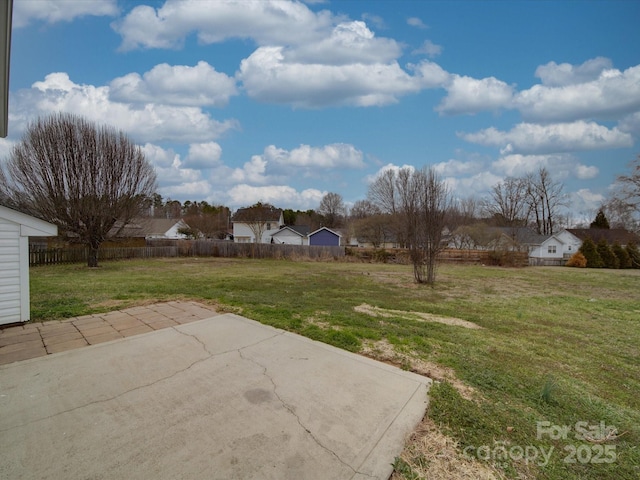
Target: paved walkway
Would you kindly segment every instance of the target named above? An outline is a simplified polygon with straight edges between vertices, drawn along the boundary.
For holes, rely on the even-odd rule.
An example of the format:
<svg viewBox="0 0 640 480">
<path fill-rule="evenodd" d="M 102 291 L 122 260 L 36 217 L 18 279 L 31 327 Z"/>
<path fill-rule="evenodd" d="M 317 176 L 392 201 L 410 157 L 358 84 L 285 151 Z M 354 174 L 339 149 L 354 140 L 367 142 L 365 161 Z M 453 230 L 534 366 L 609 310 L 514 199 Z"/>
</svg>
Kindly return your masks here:
<svg viewBox="0 0 640 480">
<path fill-rule="evenodd" d="M 84 316 L 64 320 L 32 323 L 0 329 L 0 365 L 105 342 L 208 318 L 217 315 L 214 309 L 195 302 L 170 301 L 170 302 L 134 307 L 118 311 Z"/>
</svg>

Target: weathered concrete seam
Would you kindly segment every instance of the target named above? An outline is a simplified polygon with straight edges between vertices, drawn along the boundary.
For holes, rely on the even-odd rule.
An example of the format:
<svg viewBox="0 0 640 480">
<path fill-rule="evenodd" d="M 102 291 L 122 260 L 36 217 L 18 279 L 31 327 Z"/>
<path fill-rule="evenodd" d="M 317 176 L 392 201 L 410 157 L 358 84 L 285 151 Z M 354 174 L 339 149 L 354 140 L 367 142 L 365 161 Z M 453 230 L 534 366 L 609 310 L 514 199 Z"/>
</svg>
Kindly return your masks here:
<svg viewBox="0 0 640 480">
<path fill-rule="evenodd" d="M 237 349 L 231 349 L 227 351 L 216 353 L 210 352 L 202 341 L 194 335 L 188 334 L 179 330 L 175 327 L 171 327 L 178 333 L 193 338 L 201 345 L 207 356 L 194 361 L 187 366 L 171 374 L 144 385 L 139 385 L 110 397 L 96 400 L 65 410 L 21 424 L 10 427 L 6 429 L 0 430 L 0 434 L 9 431 L 46 420 L 47 420 L 88 407 L 95 405 L 112 401 L 130 393 L 150 387 L 162 382 L 170 379 L 187 371 L 197 364 L 210 359 L 214 357 L 235 351 Z"/>
<path fill-rule="evenodd" d="M 273 378 L 268 374 L 267 367 L 263 365 L 259 362 L 252 358 L 247 357 L 243 355 L 242 350 L 248 348 L 249 346 L 238 349 L 238 352 L 241 358 L 254 364 L 261 368 L 263 376 L 268 379 L 272 386 L 272 391 L 281 404 L 296 420 L 299 425 L 311 438 L 316 444 L 338 460 L 342 464 L 351 470 L 354 475 L 359 474 L 369 476 L 369 475 L 359 472 L 352 466 L 341 458 L 338 454 L 322 443 L 306 425 L 304 425 L 299 416 L 295 412 L 293 408 L 288 404 L 284 400 L 279 394 L 277 390 L 277 386 Z"/>
</svg>

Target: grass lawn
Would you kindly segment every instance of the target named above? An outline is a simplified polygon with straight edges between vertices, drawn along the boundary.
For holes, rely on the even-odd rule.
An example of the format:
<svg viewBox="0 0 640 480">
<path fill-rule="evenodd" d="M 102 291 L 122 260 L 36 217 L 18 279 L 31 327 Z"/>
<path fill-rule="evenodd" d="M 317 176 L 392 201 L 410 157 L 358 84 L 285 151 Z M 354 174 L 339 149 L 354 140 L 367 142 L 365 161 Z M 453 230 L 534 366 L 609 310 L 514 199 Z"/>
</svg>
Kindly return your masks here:
<svg viewBox="0 0 640 480">
<path fill-rule="evenodd" d="M 108 311 L 147 302 L 187 299 L 216 304 L 219 308 L 355 352 L 361 352 L 443 380 L 431 388 L 428 418 L 432 433 L 415 440 L 396 462 L 396 478 L 436 478 L 431 469 L 441 456 L 429 454 L 429 439 L 439 435 L 453 444 L 449 467 L 485 467 L 497 478 L 590 479 L 640 479 L 640 271 L 576 269 L 553 267 L 514 269 L 474 266 L 440 266 L 436 287 L 414 285 L 410 266 L 358 263 L 202 258 L 109 262 L 94 270 L 81 265 L 31 267 L 32 318 L 37 321 Z M 451 318 L 472 322 L 481 329 L 452 324 Z"/>
</svg>

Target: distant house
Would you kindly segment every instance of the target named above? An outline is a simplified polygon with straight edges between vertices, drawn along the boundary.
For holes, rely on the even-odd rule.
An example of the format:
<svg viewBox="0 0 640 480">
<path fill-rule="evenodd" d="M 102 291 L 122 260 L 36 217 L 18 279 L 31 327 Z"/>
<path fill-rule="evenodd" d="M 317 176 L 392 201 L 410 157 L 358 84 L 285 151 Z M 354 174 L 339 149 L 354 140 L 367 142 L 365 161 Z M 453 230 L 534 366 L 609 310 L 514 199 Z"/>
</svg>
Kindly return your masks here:
<svg viewBox="0 0 640 480">
<path fill-rule="evenodd" d="M 154 239 L 186 239 L 186 236 L 178 232 L 183 228 L 188 228 L 188 225 L 181 219 L 145 218 L 136 218 L 125 225 L 120 231 L 117 236 L 121 238 L 134 238 L 147 240 Z M 113 231 L 114 232 L 120 227 L 116 226 Z"/>
<path fill-rule="evenodd" d="M 58 232 L 57 226 L 50 223 L 0 205 L 0 324 L 6 324 L 30 321 L 29 270 L 29 247 L 28 236 L 56 236 Z"/>
<path fill-rule="evenodd" d="M 276 232 L 271 235 L 272 239 L 272 243 L 277 244 L 300 245 L 308 245 L 308 235 L 310 230 L 309 226 L 300 226 L 296 225 L 294 226 L 283 226 Z"/>
<path fill-rule="evenodd" d="M 268 206 L 261 206 L 259 207 L 251 207 L 238 209 L 232 218 L 234 243 L 271 243 L 273 234 L 281 228 L 284 224 L 283 210 Z M 257 241 L 255 237 L 259 237 Z"/>
<path fill-rule="evenodd" d="M 309 245 L 312 246 L 339 246 L 340 244 L 341 235 L 338 233 L 325 227 L 321 227 L 320 229 L 316 230 L 308 235 Z"/>
<path fill-rule="evenodd" d="M 567 230 L 562 231 L 547 237 L 540 245 L 529 252 L 529 265 L 564 265 L 569 258 L 578 251 L 583 241 Z"/>
<path fill-rule="evenodd" d="M 596 243 L 604 240 L 610 245 L 617 243 L 624 247 L 631 243 L 640 244 L 640 237 L 637 235 L 624 229 L 566 229 L 549 237 L 537 248 L 531 251 L 529 255 L 530 265 L 564 265 L 568 259 L 580 249 L 584 240 L 590 238 Z"/>
</svg>

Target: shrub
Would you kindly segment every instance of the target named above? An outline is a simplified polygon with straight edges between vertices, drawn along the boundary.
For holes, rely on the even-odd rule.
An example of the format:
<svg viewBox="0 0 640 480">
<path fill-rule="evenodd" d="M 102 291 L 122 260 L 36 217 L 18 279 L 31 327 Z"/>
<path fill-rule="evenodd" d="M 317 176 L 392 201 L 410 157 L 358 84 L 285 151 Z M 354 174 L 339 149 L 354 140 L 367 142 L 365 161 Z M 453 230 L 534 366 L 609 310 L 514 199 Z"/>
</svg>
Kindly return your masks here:
<svg viewBox="0 0 640 480">
<path fill-rule="evenodd" d="M 585 268 L 587 265 L 587 260 L 583 254 L 579 251 L 578 251 L 567 261 L 566 266 L 570 267 Z"/>
<path fill-rule="evenodd" d="M 603 261 L 597 249 L 595 244 L 591 238 L 586 238 L 583 242 L 579 250 L 583 254 L 586 259 L 588 268 L 601 268 L 604 266 Z"/>
<path fill-rule="evenodd" d="M 604 268 L 619 268 L 619 263 L 618 259 L 613 252 L 606 240 L 602 239 L 602 240 L 598 242 L 596 248 L 602 260 Z"/>
<path fill-rule="evenodd" d="M 640 251 L 634 243 L 630 243 L 624 248 L 629 255 L 631 264 L 631 268 L 640 268 Z"/>
<path fill-rule="evenodd" d="M 629 253 L 623 248 L 622 248 L 620 244 L 616 242 L 611 248 L 614 254 L 618 260 L 619 268 L 624 269 L 631 268 L 631 259 Z"/>
</svg>

